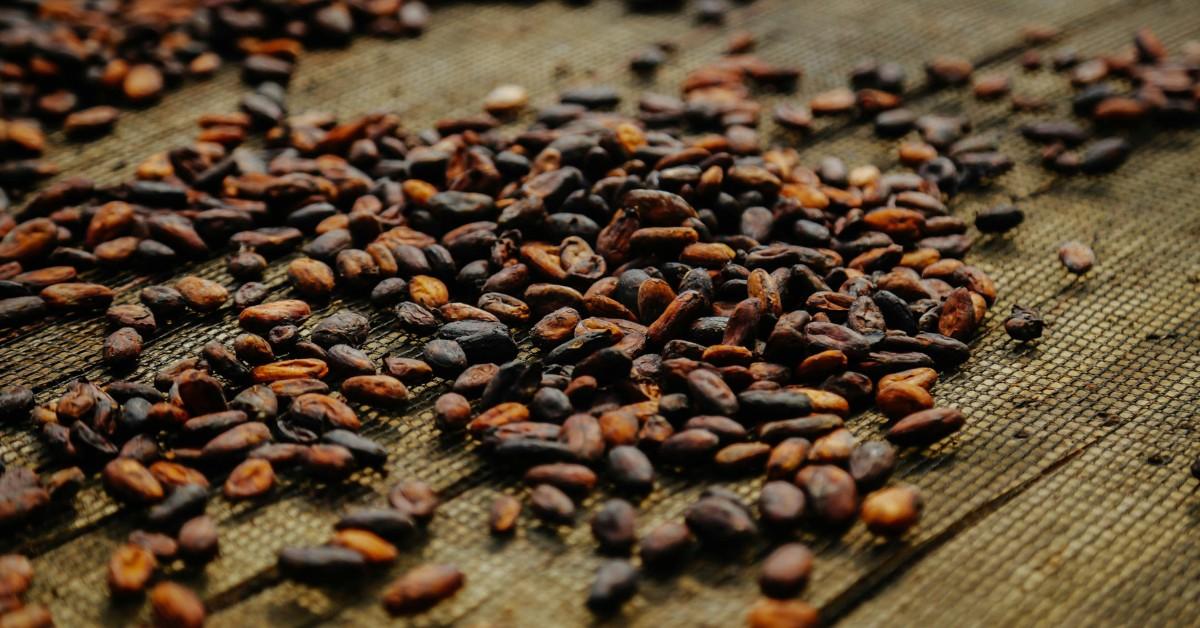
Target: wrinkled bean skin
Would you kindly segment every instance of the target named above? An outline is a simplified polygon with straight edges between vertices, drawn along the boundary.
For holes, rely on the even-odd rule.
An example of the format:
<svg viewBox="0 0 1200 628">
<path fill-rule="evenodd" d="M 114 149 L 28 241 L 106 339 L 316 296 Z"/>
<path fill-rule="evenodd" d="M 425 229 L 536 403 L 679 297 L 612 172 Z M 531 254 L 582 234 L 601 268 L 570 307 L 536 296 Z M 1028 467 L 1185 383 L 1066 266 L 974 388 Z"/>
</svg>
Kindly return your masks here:
<svg viewBox="0 0 1200 628">
<path fill-rule="evenodd" d="M 764 560 L 759 577 L 759 583 L 764 595 L 774 598 L 786 599 L 796 596 L 805 586 L 811 573 L 814 555 L 805 545 L 798 543 L 790 543 L 778 547 Z"/>
<path fill-rule="evenodd" d="M 855 482 L 849 474 L 838 467 L 827 465 L 818 465 L 803 468 L 796 478 L 796 483 L 804 489 L 806 501 L 820 520 L 828 525 L 839 526 L 849 524 L 858 513 L 858 494 Z"/>
</svg>

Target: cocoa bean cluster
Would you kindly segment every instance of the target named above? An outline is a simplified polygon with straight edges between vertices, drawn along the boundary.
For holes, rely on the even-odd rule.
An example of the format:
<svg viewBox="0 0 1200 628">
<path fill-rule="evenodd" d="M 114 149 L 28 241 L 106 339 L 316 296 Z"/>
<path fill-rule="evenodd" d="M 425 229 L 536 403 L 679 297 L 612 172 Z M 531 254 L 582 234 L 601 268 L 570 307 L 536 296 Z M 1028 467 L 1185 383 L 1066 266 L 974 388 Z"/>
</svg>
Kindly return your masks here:
<svg viewBox="0 0 1200 628">
<path fill-rule="evenodd" d="M 527 510 L 545 527 L 576 525 L 584 498 L 601 489 L 614 495 L 588 517 L 598 548 L 609 557 L 598 571 L 585 603 L 597 613 L 614 612 L 636 593 L 640 572 L 678 570 L 697 549 L 729 551 L 761 537 L 786 540 L 803 526 L 838 534 L 859 521 L 880 538 L 901 537 L 920 521 L 924 498 L 916 487 L 889 479 L 900 458 L 915 448 L 950 448 L 969 417 L 934 399 L 940 372 L 962 366 L 999 293 L 995 282 L 967 259 L 977 236 L 1017 228 L 1025 215 L 1011 204 L 980 212 L 972 224 L 952 211 L 953 199 L 1004 174 L 1012 160 L 967 133 L 970 124 L 940 116 L 913 116 L 924 144 L 905 143 L 895 169 L 847 164 L 833 156 L 809 165 L 786 143 L 763 148 L 752 89 L 791 89 L 801 72 L 738 54 L 690 72 L 678 97 L 645 94 L 633 115 L 618 114 L 621 92 L 601 85 L 568 89 L 519 130 L 495 118 L 527 107 L 525 90 L 510 85 L 487 96 L 484 114 L 440 120 L 432 130 L 411 131 L 392 113 L 375 113 L 340 121 L 324 112 L 290 113 L 280 85 L 266 81 L 244 97 L 239 112 L 204 115 L 196 142 L 147 157 L 134 179 L 111 187 L 72 177 L 43 189 L 3 224 L 0 254 L 0 322 L 11 327 L 52 315 L 103 313 L 111 328 L 100 357 L 116 377 L 106 382 L 75 380 L 42 404 L 23 386 L 0 389 L 0 420 L 30 422 L 57 457 L 61 471 L 6 470 L 0 478 L 0 523 L 18 524 L 70 497 L 95 472 L 114 499 L 144 511 L 145 524 L 111 555 L 108 584 L 114 596 L 148 595 L 158 621 L 171 625 L 202 625 L 205 604 L 185 587 L 157 579 L 176 557 L 200 564 L 220 554 L 218 523 L 204 512 L 217 491 L 227 500 L 263 500 L 280 481 L 341 482 L 360 469 L 386 470 L 389 448 L 362 434 L 361 406 L 409 409 L 410 389 L 436 379 L 445 384 L 432 409 L 440 430 L 477 443 L 479 452 L 521 479 L 528 493 L 497 496 L 483 520 L 497 537 L 514 533 Z M 338 582 L 383 570 L 432 518 L 440 499 L 431 485 L 409 478 L 390 490 L 386 504 L 345 512 L 325 545 L 283 548 L 278 558 L 279 575 L 311 583 Z M 818 613 L 799 600 L 815 560 L 807 546 L 782 541 L 764 559 L 759 583 L 764 597 L 747 615 L 752 626 L 813 625 Z M 765 476 L 757 502 L 711 486 L 677 520 L 639 531 L 636 504 L 666 474 L 692 478 Z M 856 93 L 840 90 L 813 98 L 812 115 L 877 110 L 876 128 L 896 129 L 903 73 L 886 62 L 855 69 Z M 149 346 L 186 318 L 219 321 L 229 313 L 239 327 L 232 342 L 211 341 L 142 382 L 122 379 Z M 456 566 L 430 563 L 402 573 L 383 593 L 383 606 L 392 614 L 419 613 L 454 595 L 466 581 Z M 149 268 L 225 254 L 232 283 L 194 274 L 142 288 L 134 302 L 101 282 L 109 269 Z M 397 351 L 379 358 L 363 347 L 378 328 L 402 328 L 421 341 L 420 353 Z M 1152 83 L 1174 74 L 1141 30 L 1132 68 Z M 1045 324 L 1035 310 L 1016 305 L 1004 328 L 1021 342 L 1039 338 Z M 942 86 L 968 82 L 971 64 L 949 56 L 929 62 L 929 81 Z M 1090 247 L 1069 241 L 1058 253 L 1067 270 L 1082 275 L 1096 262 Z M 29 580 L 16 557 L 3 557 L 0 584 Z M 868 410 L 886 419 L 874 434 L 848 422 Z M 776 109 L 777 122 L 798 129 L 806 111 Z M 272 264 L 287 268 L 283 287 L 262 282 Z M 1002 92 L 1001 80 L 976 80 L 976 95 Z"/>
<path fill-rule="evenodd" d="M 208 79 L 230 60 L 239 64 L 244 81 L 254 84 L 266 81 L 287 82 L 305 48 L 343 46 L 359 35 L 397 38 L 418 36 L 430 25 L 430 9 L 419 0 L 336 0 L 331 2 L 251 0 L 204 2 L 197 0 L 120 0 L 89 2 L 20 0 L 0 8 L 0 76 L 3 80 L 0 96 L 0 190 L 19 191 L 58 171 L 55 165 L 40 158 L 46 147 L 46 128 L 61 128 L 69 140 L 86 141 L 111 132 L 120 117 L 120 107 L 150 107 L 168 91 L 189 81 Z M 207 133 L 215 142 L 237 129 L 215 129 Z M 7 195 L 0 191 L 0 205 L 7 205 Z"/>
</svg>

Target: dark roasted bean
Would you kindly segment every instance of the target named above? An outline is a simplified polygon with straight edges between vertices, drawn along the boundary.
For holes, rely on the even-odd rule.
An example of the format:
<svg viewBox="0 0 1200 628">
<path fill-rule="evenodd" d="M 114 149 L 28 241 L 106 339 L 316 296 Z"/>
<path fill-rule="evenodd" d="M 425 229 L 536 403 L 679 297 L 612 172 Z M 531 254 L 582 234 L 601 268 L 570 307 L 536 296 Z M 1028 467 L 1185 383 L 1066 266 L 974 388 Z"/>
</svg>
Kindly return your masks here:
<svg viewBox="0 0 1200 628">
<path fill-rule="evenodd" d="M 455 340 L 435 339 L 426 343 L 422 356 L 423 361 L 427 362 L 438 374 L 455 375 L 463 370 L 468 364 L 468 358 L 462 347 Z"/>
<path fill-rule="evenodd" d="M 999 205 L 980 211 L 975 218 L 975 226 L 981 231 L 991 233 L 1001 233 L 1009 231 L 1019 225 L 1024 219 L 1024 213 L 1014 205 Z"/>
<path fill-rule="evenodd" d="M 354 411 L 346 404 L 330 396 L 316 393 L 310 393 L 301 395 L 293 400 L 288 414 L 305 425 L 315 426 L 320 429 L 344 429 L 356 431 L 361 427 L 361 423 Z"/>
<path fill-rule="evenodd" d="M 73 497 L 82 488 L 85 478 L 83 471 L 78 467 L 69 467 L 50 474 L 43 482 L 44 487 L 50 498 L 57 501 L 67 500 Z"/>
<path fill-rule="evenodd" d="M 86 461 L 94 463 L 104 462 L 116 456 L 118 452 L 117 448 L 105 437 L 91 428 L 82 421 L 77 421 L 70 427 L 70 443 L 78 455 Z"/>
<path fill-rule="evenodd" d="M 681 431 L 666 440 L 660 448 L 658 454 L 661 460 L 669 464 L 688 466 L 709 460 L 720 445 L 720 438 L 712 432 L 706 429 L 695 428 Z"/>
<path fill-rule="evenodd" d="M 290 578 L 306 582 L 337 582 L 362 576 L 366 570 L 366 560 L 360 553 L 343 547 L 329 546 L 303 548 L 297 547 L 284 548 L 279 554 L 278 563 L 281 571 Z"/>
<path fill-rule="evenodd" d="M 1098 140 L 1089 146 L 1084 152 L 1080 160 L 1079 167 L 1082 172 L 1092 174 L 1111 172 L 1120 166 L 1127 158 L 1132 149 L 1128 141 L 1123 138 L 1113 137 Z"/>
<path fill-rule="evenodd" d="M 616 610 L 636 593 L 637 589 L 638 575 L 637 569 L 626 560 L 611 560 L 606 562 L 598 569 L 587 598 L 587 607 L 596 613 L 608 613 Z"/>
<path fill-rule="evenodd" d="M 227 407 L 222 386 L 217 380 L 207 373 L 194 369 L 184 371 L 175 378 L 175 382 L 178 389 L 179 396 L 183 403 L 184 408 L 193 416 L 226 411 Z"/>
<path fill-rule="evenodd" d="M 438 326 L 438 320 L 428 309 L 414 302 L 407 301 L 399 304 L 394 310 L 401 325 L 413 331 L 423 333 L 430 332 Z"/>
<path fill-rule="evenodd" d="M 551 524 L 569 524 L 574 520 L 575 512 L 575 505 L 567 495 L 559 489 L 549 484 L 539 484 L 530 493 L 530 505 L 534 514 L 544 521 Z"/>
<path fill-rule="evenodd" d="M 384 361 L 387 373 L 408 385 L 421 383 L 431 378 L 433 374 L 432 370 L 428 364 L 420 360 L 410 358 L 394 357 L 387 357 Z"/>
<path fill-rule="evenodd" d="M 818 612 L 815 608 L 804 602 L 796 600 L 779 600 L 767 598 L 759 601 L 751 609 L 747 618 L 747 627 L 752 628 L 815 628 L 821 624 Z"/>
<path fill-rule="evenodd" d="M 837 350 L 853 359 L 865 355 L 869 349 L 869 342 L 864 336 L 847 327 L 831 323 L 813 322 L 804 326 L 804 340 L 809 346 L 822 350 Z"/>
<path fill-rule="evenodd" d="M 1041 337 L 1043 333 L 1045 323 L 1040 314 L 1033 309 L 1014 304 L 1010 315 L 1004 322 L 1005 329 L 1009 336 L 1016 340 L 1023 342 L 1028 342 Z"/>
<path fill-rule="evenodd" d="M 637 438 L 637 446 L 642 449 L 652 454 L 656 453 L 663 443 L 675 433 L 675 429 L 668 420 L 660 415 L 654 415 L 644 421 L 638 431 Z"/>
<path fill-rule="evenodd" d="M 259 304 L 266 299 L 269 294 L 269 287 L 264 284 L 257 282 L 247 282 L 241 286 L 235 291 L 233 299 L 235 307 L 240 310 Z"/>
<path fill-rule="evenodd" d="M 524 481 L 534 486 L 548 484 L 557 488 L 578 498 L 582 498 L 592 491 L 597 481 L 597 476 L 591 469 L 583 465 L 566 463 L 555 463 L 533 466 L 525 472 Z"/>
<path fill-rule="evenodd" d="M 717 414 L 728 416 L 736 415 L 739 408 L 738 398 L 717 372 L 707 369 L 696 369 L 687 375 L 687 385 L 692 398 L 698 403 L 698 409 L 711 411 Z"/>
<path fill-rule="evenodd" d="M 604 453 L 605 445 L 602 428 L 597 420 L 589 414 L 576 414 L 567 418 L 562 425 L 561 438 L 569 450 L 581 460 L 590 462 L 598 460 Z"/>
<path fill-rule="evenodd" d="M 484 331 L 459 337 L 455 341 L 469 362 L 493 362 L 502 363 L 514 359 L 517 353 L 517 345 L 505 329 L 493 327 Z"/>
<path fill-rule="evenodd" d="M 18 296 L 10 298 L 0 299 L 0 326 L 9 327 L 18 325 L 41 318 L 46 314 L 46 301 L 37 296 Z"/>
<path fill-rule="evenodd" d="M 770 452 L 766 462 L 766 472 L 768 479 L 790 479 L 808 459 L 808 454 L 811 444 L 808 439 L 797 437 L 782 439 Z"/>
<path fill-rule="evenodd" d="M 379 307 L 385 307 L 397 305 L 408 297 L 408 284 L 404 279 L 397 277 L 390 277 L 382 280 L 373 288 L 370 295 L 370 299 L 373 304 Z"/>
<path fill-rule="evenodd" d="M 0 421 L 13 421 L 25 419 L 33 408 L 35 402 L 33 393 L 29 388 L 19 386 L 7 386 L 0 388 Z"/>
<path fill-rule="evenodd" d="M 695 544 L 695 540 L 687 526 L 681 523 L 673 522 L 668 522 L 658 526 L 639 541 L 639 552 L 644 568 L 657 571 L 666 571 L 680 568 L 684 559 L 690 552 Z"/>
<path fill-rule="evenodd" d="M 776 480 L 764 484 L 760 494 L 758 505 L 761 520 L 768 528 L 778 531 L 790 531 L 800 524 L 805 513 L 805 498 L 803 492 L 789 481 Z"/>
<path fill-rule="evenodd" d="M 833 414 L 814 414 L 809 416 L 793 419 L 765 423 L 758 427 L 758 436 L 760 440 L 770 443 L 777 443 L 786 439 L 798 437 L 798 438 L 811 439 L 819 436 L 841 427 L 845 423 L 841 417 Z"/>
<path fill-rule="evenodd" d="M 610 499 L 604 503 L 592 518 L 591 527 L 594 536 L 603 551 L 620 554 L 628 554 L 636 539 L 636 511 L 630 503 L 621 499 Z"/>
<path fill-rule="evenodd" d="M 205 344 L 201 351 L 202 356 L 213 371 L 228 380 L 237 384 L 247 384 L 251 378 L 251 372 L 237 357 L 231 350 L 219 341 L 214 340 Z"/>
<path fill-rule="evenodd" d="M 461 395 L 456 393 L 446 393 L 439 397 L 435 404 L 435 415 L 437 419 L 443 426 L 456 428 L 463 427 L 471 420 L 472 413 L 469 401 Z"/>
<path fill-rule="evenodd" d="M 235 354 L 239 360 L 254 365 L 266 364 L 274 361 L 274 350 L 271 343 L 266 339 L 256 334 L 244 333 L 236 337 L 233 345 Z"/>
<path fill-rule="evenodd" d="M 404 480 L 394 486 L 389 493 L 389 503 L 395 508 L 409 512 L 418 519 L 425 522 L 431 519 L 440 502 L 438 496 L 428 484 L 419 480 Z"/>
<path fill-rule="evenodd" d="M 355 347 L 361 346 L 365 342 L 370 326 L 368 319 L 362 315 L 350 310 L 339 310 L 339 311 L 319 321 L 312 331 L 311 336 L 312 341 L 328 349 L 339 344 L 349 345 Z"/>
<path fill-rule="evenodd" d="M 197 562 L 206 562 L 214 558 L 219 553 L 219 540 L 216 522 L 205 514 L 186 521 L 180 528 L 178 536 L 180 554 L 187 560 Z"/>
<path fill-rule="evenodd" d="M 758 421 L 766 421 L 798 417 L 808 414 L 812 408 L 811 400 L 804 393 L 793 391 L 779 390 L 781 391 L 744 391 L 737 395 L 741 412 L 746 416 Z"/>
<path fill-rule="evenodd" d="M 858 445 L 851 454 L 848 463 L 848 470 L 860 489 L 869 490 L 883 484 L 893 471 L 896 461 L 895 449 L 887 443 L 882 441 L 868 441 Z"/>
<path fill-rule="evenodd" d="M 721 497 L 705 497 L 690 505 L 685 514 L 685 518 L 688 528 L 705 544 L 717 549 L 735 547 L 744 543 L 757 532 L 757 527 L 746 511 L 741 505 Z"/>
<path fill-rule="evenodd" d="M 251 451 L 247 457 L 252 458 L 258 458 L 270 462 L 274 468 L 292 467 L 303 462 L 307 452 L 307 447 L 293 443 L 272 443 L 263 445 Z"/>
<path fill-rule="evenodd" d="M 175 288 L 168 286 L 150 286 L 141 290 L 139 294 L 140 300 L 158 316 L 169 318 L 179 314 L 187 307 L 183 297 Z"/>
<path fill-rule="evenodd" d="M 249 419 L 245 413 L 237 410 L 228 410 L 196 416 L 184 422 L 180 432 L 192 441 L 204 441 L 231 430 L 247 423 Z"/>
<path fill-rule="evenodd" d="M 790 543 L 778 547 L 764 560 L 759 576 L 759 584 L 763 594 L 769 597 L 783 599 L 794 597 L 804 589 L 812 570 L 813 554 L 806 545 L 798 543 Z"/>
<path fill-rule="evenodd" d="M 352 346 L 344 344 L 337 344 L 326 349 L 324 358 L 333 374 L 338 377 L 369 376 L 376 374 L 377 368 L 373 360 L 363 351 Z"/>
<path fill-rule="evenodd" d="M 176 487 L 166 499 L 149 509 L 147 519 L 156 526 L 166 528 L 203 513 L 208 497 L 208 492 L 204 485 L 192 484 L 187 484 Z"/>
<path fill-rule="evenodd" d="M 151 335 L 157 330 L 157 324 L 153 314 L 148 307 L 140 304 L 111 305 L 106 312 L 106 317 L 110 323 L 117 327 L 130 327 L 143 335 Z"/>
<path fill-rule="evenodd" d="M 830 465 L 816 465 L 806 467 L 797 474 L 796 483 L 803 489 L 806 496 L 806 502 L 813 512 L 822 522 L 832 526 L 839 526 L 847 524 L 853 520 L 858 511 L 858 495 L 854 479 L 845 471 L 838 467 Z"/>
<path fill-rule="evenodd" d="M 975 306 L 970 291 L 965 288 L 957 288 L 946 298 L 941 307 L 938 320 L 938 331 L 943 335 L 959 340 L 968 340 L 980 322 L 977 318 Z"/>
<path fill-rule="evenodd" d="M 128 536 L 128 542 L 151 551 L 157 559 L 168 561 L 176 557 L 178 549 L 178 543 L 169 535 L 141 530 L 135 530 Z"/>
<path fill-rule="evenodd" d="M 920 446 L 927 445 L 942 439 L 959 430 L 964 424 L 964 417 L 960 411 L 950 408 L 932 408 L 908 415 L 891 427 L 887 433 L 887 439 L 901 446 Z"/>
<path fill-rule="evenodd" d="M 0 524 L 8 525 L 21 522 L 37 512 L 50 501 L 50 496 L 47 490 L 39 484 L 37 475 L 32 471 L 23 467 L 12 467 L 0 473 L 0 510 Z"/>
<path fill-rule="evenodd" d="M 265 257 L 251 250 L 242 250 L 232 255 L 226 260 L 227 268 L 231 276 L 240 281 L 255 281 L 261 279 L 264 271 L 267 267 L 267 261 Z"/>
<path fill-rule="evenodd" d="M 372 440 L 348 430 L 344 429 L 333 429 L 321 435 L 322 442 L 342 448 L 350 452 L 357 464 L 368 467 L 381 467 L 387 460 L 387 451 L 383 446 Z"/>
<path fill-rule="evenodd" d="M 560 422 L 566 419 L 572 412 L 573 408 L 570 400 L 566 393 L 556 388 L 541 387 L 534 395 L 530 403 L 531 414 L 537 420 L 549 422 Z"/>
</svg>

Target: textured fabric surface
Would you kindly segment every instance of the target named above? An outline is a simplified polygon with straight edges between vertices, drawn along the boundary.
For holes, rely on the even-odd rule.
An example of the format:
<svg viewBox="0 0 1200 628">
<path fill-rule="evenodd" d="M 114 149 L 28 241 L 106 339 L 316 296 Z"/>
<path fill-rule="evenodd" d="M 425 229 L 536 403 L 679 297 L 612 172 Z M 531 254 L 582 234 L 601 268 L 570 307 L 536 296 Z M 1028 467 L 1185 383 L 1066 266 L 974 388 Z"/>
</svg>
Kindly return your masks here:
<svg viewBox="0 0 1200 628">
<path fill-rule="evenodd" d="M 1134 156 L 1118 172 L 1102 177 L 1059 177 L 1039 167 L 1036 149 L 1014 133 L 1032 114 L 1011 114 L 1007 102 L 979 103 L 964 89 L 928 92 L 917 87 L 908 102 L 918 112 L 964 112 L 979 130 L 996 132 L 1018 166 L 988 190 L 956 198 L 953 210 L 966 217 L 999 200 L 1016 200 L 1028 214 L 1025 224 L 1006 236 L 981 238 L 969 258 L 995 278 L 1001 293 L 970 361 L 935 386 L 937 400 L 965 411 L 969 423 L 958 435 L 934 447 L 903 456 L 896 479 L 920 486 L 928 504 L 922 524 L 901 542 L 883 543 L 858 526 L 839 537 L 810 531 L 800 535 L 817 553 L 816 569 L 803 598 L 821 607 L 825 619 L 850 625 L 1191 624 L 1198 612 L 1196 520 L 1200 511 L 1188 466 L 1200 453 L 1196 435 L 1200 362 L 1200 214 L 1194 184 L 1200 171 L 1200 132 L 1136 130 Z M 737 6 L 724 27 L 697 26 L 691 14 L 629 14 L 621 3 L 599 0 L 582 8 L 565 3 L 456 3 L 441 7 L 427 36 L 399 42 L 363 40 L 344 50 L 314 52 L 303 59 L 290 91 L 291 110 L 322 109 L 345 115 L 372 109 L 397 110 L 414 129 L 453 113 L 472 113 L 489 89 L 502 81 L 523 84 L 542 105 L 564 86 L 597 81 L 618 85 L 630 96 L 645 88 L 673 92 L 684 73 L 717 55 L 735 29 L 753 32 L 765 59 L 806 68 L 797 99 L 845 83 L 848 69 L 865 56 L 901 61 L 918 85 L 922 61 L 938 53 L 960 54 L 1013 77 L 1014 91 L 1049 98 L 1059 115 L 1068 115 L 1071 89 L 1062 75 L 1020 71 L 1020 25 L 1045 21 L 1065 31 L 1047 50 L 1070 46 L 1085 54 L 1116 50 L 1140 24 L 1151 26 L 1172 49 L 1200 35 L 1200 14 L 1190 1 L 927 0 L 922 2 L 769 0 Z M 600 490 L 583 504 L 578 526 L 553 530 L 524 519 L 517 537 L 503 542 L 488 537 L 486 507 L 498 492 L 522 493 L 519 478 L 490 464 L 459 437 L 442 434 L 432 423 L 430 405 L 447 383 L 437 380 L 419 387 L 409 409 L 389 414 L 360 408 L 367 433 L 392 451 L 385 473 L 366 471 L 332 487 L 287 477 L 265 501 L 233 504 L 216 497 L 207 510 L 221 525 L 221 556 L 200 570 L 166 569 L 205 597 L 214 625 L 377 625 L 389 621 L 378 601 L 380 587 L 405 568 L 430 560 L 458 564 L 468 583 L 456 597 L 412 621 L 413 625 L 583 626 L 594 621 L 582 604 L 599 558 L 584 520 L 607 495 Z M 110 604 L 104 582 L 107 556 L 140 522 L 140 513 L 121 510 L 93 479 L 76 499 L 73 511 L 51 511 L 36 525 L 0 539 L 0 551 L 20 550 L 32 556 L 38 573 L 29 599 L 49 604 L 62 626 L 123 625 L 146 619 L 142 606 Z M 324 542 L 339 514 L 351 505 L 381 503 L 391 482 L 411 475 L 431 483 L 445 499 L 435 521 L 390 570 L 344 588 L 314 588 L 281 580 L 273 567 L 282 546 Z M 737 626 L 757 594 L 756 563 L 769 548 L 764 541 L 737 558 L 699 557 L 677 578 L 644 579 L 639 594 L 609 623 L 651 626 Z M 114 135 L 87 146 L 58 145 L 51 154 L 65 169 L 109 182 L 128 176 L 140 158 L 192 136 L 196 113 L 232 110 L 243 88 L 227 70 L 210 82 L 187 87 L 150 109 L 125 115 Z M 0 384 L 25 383 L 45 402 L 73 378 L 112 379 L 98 361 L 105 322 L 76 316 L 0 334 Z M 822 119 L 809 137 L 772 134 L 774 140 L 798 143 L 807 164 L 827 154 L 892 169 L 896 142 L 877 140 L 861 120 Z M 237 332 L 235 316 L 227 309 L 188 321 L 148 340 L 137 379 L 215 339 L 230 341 Z M 668 476 L 639 505 L 639 529 L 678 517 L 705 485 L 722 484 L 753 500 L 762 481 Z M 389 315 L 357 302 L 333 302 L 327 310 L 347 306 L 371 313 L 375 328 L 365 349 L 374 357 L 416 354 L 422 340 L 397 330 Z M 5 462 L 54 469 L 56 464 L 28 426 L 0 426 L 0 456 Z M 1044 339 L 1025 348 L 1009 340 L 999 325 L 1013 302 L 1039 307 L 1050 322 Z M 99 275 L 97 279 L 121 290 L 117 302 L 135 301 L 138 287 L 189 271 L 232 285 L 221 259 L 154 276 Z M 651 84 L 633 80 L 625 66 L 631 53 L 661 39 L 681 46 Z M 1060 268 L 1054 251 L 1067 238 L 1092 243 L 1101 261 L 1092 273 L 1077 279 Z M 878 436 L 883 417 L 870 412 L 848 422 L 858 437 Z M 275 263 L 266 280 L 276 293 L 287 292 L 281 264 Z"/>
</svg>

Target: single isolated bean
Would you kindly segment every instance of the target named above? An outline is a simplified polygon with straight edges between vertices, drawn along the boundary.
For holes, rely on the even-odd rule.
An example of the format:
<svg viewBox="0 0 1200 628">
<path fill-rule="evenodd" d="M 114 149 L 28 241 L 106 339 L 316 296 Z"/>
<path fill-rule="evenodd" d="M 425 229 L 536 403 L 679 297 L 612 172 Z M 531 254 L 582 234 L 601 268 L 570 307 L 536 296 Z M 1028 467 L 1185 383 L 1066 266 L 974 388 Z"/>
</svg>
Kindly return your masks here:
<svg viewBox="0 0 1200 628">
<path fill-rule="evenodd" d="M 426 564 L 411 569 L 403 574 L 384 590 L 383 597 L 383 605 L 391 615 L 405 615 L 417 613 L 429 609 L 455 594 L 464 586 L 465 580 L 463 573 L 453 566 L 442 564 Z"/>
</svg>

